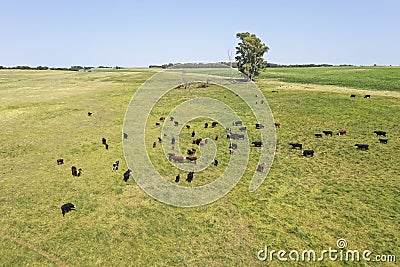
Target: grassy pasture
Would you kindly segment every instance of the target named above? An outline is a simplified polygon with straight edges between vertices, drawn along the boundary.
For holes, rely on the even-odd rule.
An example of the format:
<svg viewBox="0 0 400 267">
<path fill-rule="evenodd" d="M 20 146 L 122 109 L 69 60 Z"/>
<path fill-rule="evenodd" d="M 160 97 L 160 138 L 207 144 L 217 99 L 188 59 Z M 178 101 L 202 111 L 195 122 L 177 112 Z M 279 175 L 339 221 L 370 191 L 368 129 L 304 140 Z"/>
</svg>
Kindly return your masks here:
<svg viewBox="0 0 400 267">
<path fill-rule="evenodd" d="M 314 68 L 268 68 L 259 76 L 262 78 L 271 79 L 269 78 L 277 79 L 284 82 L 309 84 L 330 85 L 345 87 L 349 87 L 361 89 L 367 89 L 391 91 L 400 91 L 400 67 L 316 67 Z"/>
<path fill-rule="evenodd" d="M 0 70 L 0 160 L 0 202 L 3 209 L 0 218 L 0 266 L 250 266 L 281 265 L 275 257 L 273 262 L 259 262 L 256 253 L 266 245 L 273 249 L 313 249 L 317 251 L 336 247 L 337 238 L 345 238 L 349 244 L 348 249 L 371 250 L 376 254 L 395 254 L 399 260 L 400 228 L 400 134 L 399 129 L 400 95 L 396 92 L 372 95 L 371 99 L 363 99 L 364 88 L 374 89 L 367 83 L 354 89 L 290 84 L 268 79 L 259 79 L 258 85 L 265 95 L 276 119 L 282 126 L 277 131 L 277 150 L 273 165 L 264 184 L 254 193 L 247 192 L 255 162 L 252 158 L 244 176 L 227 196 L 209 205 L 195 208 L 178 208 L 165 205 L 154 200 L 141 190 L 132 179 L 125 184 L 121 178 L 126 166 L 123 159 L 122 142 L 122 126 L 125 110 L 135 90 L 153 74 L 154 70 L 135 69 L 131 70 L 79 72 Z M 162 98 L 149 117 L 146 142 L 150 156 L 172 182 L 176 173 L 165 158 L 159 157 L 161 147 L 151 148 L 159 133 L 155 122 L 176 104 L 190 97 L 213 94 L 215 98 L 229 102 L 231 107 L 242 110 L 245 124 L 252 125 L 253 119 L 246 106 L 222 88 L 215 86 L 206 89 L 174 90 Z M 194 185 L 208 182 L 218 175 L 227 163 L 220 159 L 221 166 L 195 175 Z M 288 142 L 302 142 L 305 149 L 315 149 L 314 158 L 303 158 L 298 150 L 291 150 Z M 347 128 L 348 135 L 316 138 L 313 134 L 325 130 L 337 130 Z M 189 122 L 199 135 L 206 135 L 203 118 Z M 373 130 L 384 130 L 388 132 L 389 144 L 380 144 Z M 60 207 L 65 202 L 73 202 L 78 208 L 62 217 Z M 70 171 L 71 164 L 83 168 L 82 177 L 72 177 Z M 189 148 L 191 139 L 189 130 L 181 133 L 184 148 Z M 354 147 L 355 143 L 370 143 L 370 151 L 359 151 Z M 120 160 L 120 170 L 112 173 L 111 168 L 114 160 Z M 107 151 L 101 144 L 101 137 L 106 137 L 110 147 Z M 345 264 L 326 260 L 321 265 L 334 266 Z M 218 144 L 222 148 L 227 148 L 227 139 L 221 138 Z M 62 156 L 66 164 L 57 166 L 55 160 Z M 223 134 L 223 129 L 216 127 L 211 134 Z M 359 93 L 355 100 L 349 97 L 349 91 Z M 320 70 L 307 69 L 309 77 Z M 258 133 L 253 129 L 249 129 L 251 138 Z M 223 149 L 217 157 L 222 158 L 225 153 Z M 91 118 L 86 115 L 88 111 L 94 112 Z M 258 152 L 252 149 L 253 157 Z M 387 262 L 386 266 L 396 266 Z"/>
</svg>

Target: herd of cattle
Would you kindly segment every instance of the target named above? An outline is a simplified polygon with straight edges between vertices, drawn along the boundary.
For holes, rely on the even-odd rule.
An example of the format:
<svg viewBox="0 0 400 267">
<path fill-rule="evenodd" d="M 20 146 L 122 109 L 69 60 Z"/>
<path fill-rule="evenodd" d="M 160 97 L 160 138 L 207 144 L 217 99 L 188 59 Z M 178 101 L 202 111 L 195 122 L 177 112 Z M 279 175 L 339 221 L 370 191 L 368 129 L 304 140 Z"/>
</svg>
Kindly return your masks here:
<svg viewBox="0 0 400 267">
<path fill-rule="evenodd" d="M 247 130 L 242 121 L 235 121 L 233 124 L 234 129 L 227 127 L 227 138 L 230 139 L 229 149 L 229 153 L 232 154 L 238 149 L 238 145 L 232 141 L 245 139 L 245 134 L 241 133 L 233 133 L 233 130 L 237 130 L 240 132 L 244 132 Z M 187 156 L 183 156 L 175 155 L 175 153 L 168 153 L 168 160 L 177 163 L 182 163 L 187 162 L 196 164 L 198 157 L 195 156 L 197 149 L 193 147 L 193 148 L 187 150 Z M 314 155 L 314 150 L 303 150 L 303 143 L 293 143 L 289 143 L 292 149 L 301 149 L 301 155 L 313 157 Z M 75 204 L 67 203 L 61 206 L 62 214 L 63 216 L 71 210 L 76 210 Z M 207 145 L 208 139 L 197 138 L 192 141 L 192 145 L 200 146 Z M 323 130 L 322 133 L 316 133 L 313 135 L 317 138 L 321 138 L 324 136 L 333 136 L 333 131 L 327 130 Z M 82 168 L 78 168 L 75 166 L 71 166 L 71 172 L 73 176 L 80 176 L 82 172 Z M 360 150 L 369 150 L 369 144 L 356 143 L 355 146 Z M 123 174 L 123 179 L 126 183 L 129 180 L 132 170 L 128 169 Z M 387 132 L 379 130 L 373 132 L 379 137 L 387 137 Z M 190 183 L 194 177 L 194 171 L 190 171 L 187 175 L 186 181 Z M 256 171 L 263 172 L 266 165 L 266 163 L 262 163 L 257 166 Z M 348 134 L 346 129 L 339 129 L 336 134 L 340 136 Z M 251 144 L 255 147 L 262 147 L 263 143 L 260 141 L 253 141 Z M 119 167 L 119 161 L 117 160 L 112 165 L 112 170 L 117 171 Z M 378 141 L 383 144 L 388 144 L 388 138 L 378 138 Z M 179 122 L 172 117 L 169 118 L 174 126 L 179 126 Z M 103 137 L 101 141 L 107 150 L 109 147 L 107 140 Z M 259 129 L 264 128 L 264 124 L 256 123 L 254 128 Z M 62 158 L 57 159 L 57 165 L 64 164 L 64 159 Z M 175 139 L 173 136 L 171 139 L 172 150 L 174 151 Z M 177 184 L 180 180 L 180 171 L 174 179 Z M 217 127 L 219 123 L 215 121 L 211 123 L 211 128 Z M 280 128 L 282 126 L 278 121 L 274 123 L 275 128 Z M 194 129 L 191 134 L 192 139 L 197 135 Z M 217 159 L 214 159 L 214 166 L 217 167 L 219 163 Z M 203 128 L 209 128 L 210 124 L 206 122 Z M 166 117 L 160 117 L 159 121 L 165 121 Z M 158 145 L 155 140 L 152 146 L 154 148 Z M 124 133 L 122 138 L 127 139 L 128 135 Z M 186 125 L 186 129 L 191 129 L 191 125 Z M 218 141 L 219 137 L 217 134 L 214 139 Z M 157 122 L 155 126 L 160 126 L 161 122 Z M 162 138 L 158 137 L 158 142 L 162 142 Z M 370 98 L 370 95 L 365 95 L 364 98 Z M 88 111 L 89 118 L 93 114 Z M 354 98 L 353 94 L 349 97 Z"/>
</svg>

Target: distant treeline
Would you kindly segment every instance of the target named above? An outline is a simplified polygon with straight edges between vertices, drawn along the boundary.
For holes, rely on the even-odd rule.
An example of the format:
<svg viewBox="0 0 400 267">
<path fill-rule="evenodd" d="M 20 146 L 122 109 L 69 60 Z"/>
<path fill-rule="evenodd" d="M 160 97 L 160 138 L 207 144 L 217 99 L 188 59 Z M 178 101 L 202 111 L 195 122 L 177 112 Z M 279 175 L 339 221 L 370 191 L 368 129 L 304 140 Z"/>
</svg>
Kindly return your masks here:
<svg viewBox="0 0 400 267">
<path fill-rule="evenodd" d="M 163 68 L 163 69 L 172 67 L 187 68 L 214 68 L 229 67 L 231 63 L 233 68 L 237 68 L 237 63 L 235 62 L 229 63 L 231 62 L 218 62 L 214 63 L 171 63 L 160 65 L 150 65 L 149 68 Z M 352 66 L 354 65 L 343 64 L 343 65 L 321 64 L 293 64 L 287 65 L 283 64 L 269 63 L 269 62 L 265 64 L 267 68 L 278 68 L 299 67 L 329 67 L 340 66 L 338 67 L 345 66 Z"/>
<path fill-rule="evenodd" d="M 25 66 L 20 66 L 8 67 L 0 66 L 0 69 L 9 69 L 28 70 L 56 70 L 75 71 L 87 71 L 96 67 L 86 66 L 72 66 L 68 68 L 66 67 L 55 67 L 39 66 L 35 67 Z M 96 68 L 108 68 L 121 69 L 121 67 L 117 66 L 113 67 L 99 66 Z"/>
</svg>

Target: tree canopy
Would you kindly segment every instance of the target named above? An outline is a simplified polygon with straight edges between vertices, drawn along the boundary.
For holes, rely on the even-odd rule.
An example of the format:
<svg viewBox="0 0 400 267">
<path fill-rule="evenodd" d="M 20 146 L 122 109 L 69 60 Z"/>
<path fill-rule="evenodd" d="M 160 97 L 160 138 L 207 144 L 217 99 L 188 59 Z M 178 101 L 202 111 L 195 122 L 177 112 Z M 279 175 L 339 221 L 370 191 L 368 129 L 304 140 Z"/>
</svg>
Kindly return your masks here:
<svg viewBox="0 0 400 267">
<path fill-rule="evenodd" d="M 266 62 L 263 57 L 265 53 L 269 51 L 269 47 L 263 43 L 255 34 L 251 34 L 248 32 L 244 32 L 238 33 L 235 36 L 241 40 L 236 48 L 236 57 L 235 57 L 239 71 L 246 75 L 249 79 L 253 80 L 255 76 L 259 75 L 260 71 L 266 67 Z"/>
</svg>

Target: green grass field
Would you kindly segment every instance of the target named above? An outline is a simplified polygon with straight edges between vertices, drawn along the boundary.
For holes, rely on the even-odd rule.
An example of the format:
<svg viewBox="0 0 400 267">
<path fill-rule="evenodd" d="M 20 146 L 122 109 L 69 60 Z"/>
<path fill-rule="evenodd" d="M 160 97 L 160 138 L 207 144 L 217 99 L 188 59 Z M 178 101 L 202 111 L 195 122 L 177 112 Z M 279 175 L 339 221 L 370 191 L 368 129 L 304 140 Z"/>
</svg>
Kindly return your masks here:
<svg viewBox="0 0 400 267">
<path fill-rule="evenodd" d="M 257 252 L 268 245 L 270 249 L 290 251 L 312 249 L 319 251 L 336 247 L 336 242 L 340 237 L 348 241 L 347 249 L 373 251 L 372 257 L 378 254 L 396 256 L 400 261 L 400 135 L 399 126 L 400 102 L 399 68 L 367 68 L 363 72 L 358 68 L 308 68 L 304 69 L 269 69 L 257 81 L 281 127 L 277 129 L 277 149 L 273 165 L 263 185 L 253 193 L 247 192 L 256 159 L 251 160 L 244 176 L 230 193 L 212 204 L 194 208 L 172 207 L 154 200 L 139 188 L 132 178 L 126 184 L 121 177 L 126 168 L 122 145 L 122 129 L 125 111 L 136 89 L 157 71 L 149 69 L 79 72 L 0 70 L 0 161 L 0 179 L 2 215 L 0 219 L 0 266 L 282 266 L 275 256 L 273 262 L 257 260 Z M 181 100 L 206 95 L 227 101 L 232 107 L 245 111 L 246 107 L 221 87 L 213 86 L 206 89 L 174 90 L 163 97 L 150 115 L 147 130 L 150 139 L 146 140 L 150 157 L 171 182 L 176 174 L 166 159 L 159 159 L 160 147 L 152 149 L 151 145 L 159 133 L 154 124 L 160 115 L 169 111 Z M 323 263 L 305 262 L 288 262 L 287 265 L 347 266 L 378 266 L 371 262 L 333 262 L 326 259 Z M 217 170 L 207 170 L 196 175 L 193 186 L 209 182 L 222 171 L 226 164 L 223 159 Z M 315 149 L 314 158 L 301 157 L 301 152 L 290 148 L 288 142 L 302 142 L 305 149 Z M 347 129 L 347 135 L 315 138 L 314 133 Z M 74 203 L 78 208 L 62 217 L 60 206 L 68 201 Z M 388 144 L 380 144 L 374 130 L 388 131 Z M 83 168 L 82 177 L 72 177 L 70 169 L 72 165 Z M 360 151 L 355 148 L 354 143 L 366 143 L 370 145 L 369 151 Z M 200 118 L 191 122 L 192 127 L 200 127 L 205 122 Z M 113 173 L 111 164 L 120 159 L 120 169 Z M 107 151 L 101 143 L 101 137 L 106 137 L 110 147 Z M 64 157 L 65 165 L 56 165 L 56 159 Z M 189 132 L 181 132 L 182 140 L 189 138 Z M 227 145 L 227 139 L 220 139 L 221 148 Z M 366 91 L 372 94 L 370 99 L 362 98 Z M 250 114 L 244 116 L 251 126 L 252 118 Z M 214 134 L 222 134 L 224 129 L 216 128 Z M 191 147 L 188 141 L 183 141 L 183 148 Z M 396 266 L 396 263 L 382 263 L 382 266 Z M 357 98 L 349 98 L 350 92 L 356 94 Z M 86 116 L 88 111 L 94 112 L 91 117 Z M 257 133 L 250 129 L 250 136 Z M 253 157 L 258 154 L 252 148 Z"/>
<path fill-rule="evenodd" d="M 345 87 L 351 87 L 361 89 L 367 89 L 393 91 L 400 91 L 400 85 L 399 81 L 400 75 L 400 67 L 316 67 L 312 68 L 267 68 L 260 76 L 260 78 L 274 78 L 284 82 L 309 84 L 330 85 Z"/>
</svg>

